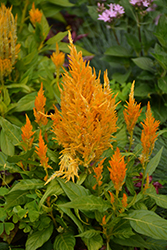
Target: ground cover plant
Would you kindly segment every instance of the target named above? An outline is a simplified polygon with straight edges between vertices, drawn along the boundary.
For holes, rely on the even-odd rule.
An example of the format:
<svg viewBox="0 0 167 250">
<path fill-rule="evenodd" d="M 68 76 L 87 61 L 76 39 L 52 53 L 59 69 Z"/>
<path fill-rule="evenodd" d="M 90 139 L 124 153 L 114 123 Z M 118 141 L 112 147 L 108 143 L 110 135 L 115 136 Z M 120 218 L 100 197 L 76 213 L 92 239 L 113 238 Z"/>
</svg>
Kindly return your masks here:
<svg viewBox="0 0 167 250">
<path fill-rule="evenodd" d="M 0 150 L 0 169 L 1 173 L 0 202 L 0 248 L 16 250 L 56 249 L 65 250 L 133 249 L 155 249 L 162 250 L 167 248 L 167 218 L 166 214 L 167 204 L 165 171 L 166 137 L 161 137 L 166 131 L 163 124 L 162 131 L 160 121 L 154 118 L 150 102 L 144 107 L 134 99 L 135 81 L 124 85 L 124 91 L 117 93 L 113 81 L 109 81 L 107 69 L 103 73 L 103 82 L 100 75 L 84 60 L 82 52 L 86 55 L 90 55 L 87 51 L 75 45 L 70 31 L 60 32 L 51 38 L 47 38 L 50 28 L 42 9 L 38 9 L 33 2 L 26 1 L 25 12 L 28 11 L 29 19 L 25 15 L 21 15 L 21 21 L 17 28 L 17 16 L 13 17 L 12 8 L 2 4 L 0 8 L 0 22 L 9 24 L 1 26 L 1 54 L 0 79 L 1 83 Z M 19 12 L 20 5 L 15 0 L 14 12 Z M 61 41 L 68 33 L 69 44 Z M 63 2 L 58 0 L 59 6 L 63 6 Z M 69 1 L 64 1 L 65 5 L 70 6 Z"/>
</svg>

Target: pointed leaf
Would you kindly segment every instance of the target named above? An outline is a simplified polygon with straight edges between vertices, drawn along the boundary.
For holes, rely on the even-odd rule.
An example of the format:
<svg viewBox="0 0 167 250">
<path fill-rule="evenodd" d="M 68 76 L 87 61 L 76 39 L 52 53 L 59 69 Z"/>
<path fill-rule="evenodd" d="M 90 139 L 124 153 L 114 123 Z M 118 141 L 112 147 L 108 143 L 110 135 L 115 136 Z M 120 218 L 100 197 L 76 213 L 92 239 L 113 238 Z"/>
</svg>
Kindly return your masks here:
<svg viewBox="0 0 167 250">
<path fill-rule="evenodd" d="M 20 142 L 21 138 L 21 129 L 18 127 L 12 124 L 2 117 L 0 117 L 0 123 L 4 132 L 13 145 L 18 144 Z"/>
<path fill-rule="evenodd" d="M 39 189 L 44 187 L 44 182 L 42 180 L 36 179 L 23 179 L 12 188 L 9 193 L 13 192 L 17 190 L 28 190 Z"/>
<path fill-rule="evenodd" d="M 26 250 L 33 250 L 31 249 L 35 250 L 40 247 L 46 242 L 48 241 L 52 234 L 53 230 L 53 224 L 50 225 L 50 226 L 45 229 L 41 231 L 37 231 L 31 234 L 29 234 L 29 236 L 26 242 Z"/>
<path fill-rule="evenodd" d="M 14 111 L 19 112 L 30 110 L 32 110 L 34 106 L 35 98 L 37 94 L 37 92 L 33 92 L 33 93 L 28 94 L 20 99 L 17 104 L 16 109 L 15 107 Z"/>
<path fill-rule="evenodd" d="M 144 210 L 136 210 L 132 212 L 131 212 L 128 217 L 126 217 L 124 218 L 130 220 L 130 224 L 135 231 L 139 233 L 150 237 L 154 239 L 158 239 L 167 240 L 167 220 L 164 219 L 159 216 L 152 211 Z"/>
<path fill-rule="evenodd" d="M 86 195 L 85 196 L 90 194 L 89 190 L 84 188 L 84 187 L 77 184 L 69 181 L 70 182 L 65 182 L 63 179 L 59 178 L 57 178 L 57 180 L 61 186 L 68 197 L 71 201 L 77 198 L 78 197 L 82 196 Z"/>
<path fill-rule="evenodd" d="M 153 67 L 153 63 L 152 59 L 145 57 L 138 57 L 140 58 L 135 58 L 131 60 L 140 68 L 144 70 L 145 70 L 149 71 L 154 72 Z"/>
<path fill-rule="evenodd" d="M 64 193 L 62 189 L 58 183 L 56 179 L 53 179 L 49 184 L 48 186 L 47 184 L 47 188 L 45 193 L 41 199 L 39 204 L 39 208 L 41 207 L 47 198 L 49 196 L 53 195 L 53 194 L 58 196 L 59 195 L 63 193 Z"/>
<path fill-rule="evenodd" d="M 152 175 L 152 174 L 155 170 L 158 165 L 161 158 L 162 153 L 163 149 L 163 146 L 156 155 L 152 158 L 148 164 L 146 169 L 144 178 L 146 178 L 148 172 L 149 176 Z"/>
<path fill-rule="evenodd" d="M 75 236 L 76 237 L 84 237 L 89 239 L 103 232 L 93 229 L 89 229 L 91 230 L 88 230 Z"/>
<path fill-rule="evenodd" d="M 55 250 L 59 249 L 64 250 L 74 250 L 75 242 L 76 242 L 75 238 L 72 234 L 68 233 L 61 233 L 63 234 L 59 234 L 56 238 L 53 245 L 53 249 Z"/>
<path fill-rule="evenodd" d="M 93 237 L 89 239 L 89 238 L 82 237 L 82 239 L 86 245 L 88 249 L 89 250 L 98 250 L 102 247 L 103 243 L 103 239 L 102 239 L 101 235 L 97 235 L 93 236 Z"/>
<path fill-rule="evenodd" d="M 135 247 L 139 247 L 143 248 L 150 249 L 147 244 L 144 240 L 140 235 L 134 235 L 127 239 L 113 239 L 114 242 L 120 245 L 124 246 Z"/>
<path fill-rule="evenodd" d="M 6 134 L 2 128 L 0 135 L 1 144 L 1 148 L 2 152 L 6 154 L 6 155 L 13 156 L 15 151 L 14 145 L 12 144 L 9 138 Z"/>
<path fill-rule="evenodd" d="M 167 210 L 167 197 L 166 195 L 158 194 L 157 195 L 156 191 L 154 187 L 152 187 L 146 190 L 146 194 L 150 197 L 153 198 L 157 205 L 163 208 L 166 208 Z"/>
<path fill-rule="evenodd" d="M 97 210 L 100 212 L 103 212 L 107 210 L 107 209 L 111 207 L 110 203 L 106 201 L 104 201 L 101 197 L 97 197 L 93 195 L 88 195 L 90 196 L 81 196 L 75 199 L 71 202 L 65 203 L 67 204 L 57 205 L 61 208 L 72 208 L 82 210 L 92 211 Z"/>
<path fill-rule="evenodd" d="M 120 57 L 131 57 L 131 55 L 127 49 L 122 46 L 113 46 L 109 48 L 108 48 L 105 53 L 105 55 L 115 56 Z"/>
<path fill-rule="evenodd" d="M 28 199 L 26 196 L 29 192 L 30 191 L 15 190 L 17 191 L 14 191 L 5 195 L 6 200 L 6 204 L 4 208 L 7 209 L 16 205 L 20 205 L 25 204 Z"/>
</svg>

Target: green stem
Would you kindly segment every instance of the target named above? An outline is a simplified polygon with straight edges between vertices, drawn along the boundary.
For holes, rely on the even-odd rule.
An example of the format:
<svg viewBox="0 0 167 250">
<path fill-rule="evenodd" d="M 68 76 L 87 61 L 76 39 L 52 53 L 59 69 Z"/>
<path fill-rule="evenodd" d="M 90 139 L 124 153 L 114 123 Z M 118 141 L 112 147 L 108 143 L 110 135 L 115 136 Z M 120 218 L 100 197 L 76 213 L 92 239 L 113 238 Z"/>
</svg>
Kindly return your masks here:
<svg viewBox="0 0 167 250">
<path fill-rule="evenodd" d="M 130 142 L 128 152 L 130 152 L 133 142 L 133 129 L 130 133 L 130 141 L 129 139 Z"/>
<path fill-rule="evenodd" d="M 146 167 L 145 163 L 144 162 L 143 167 L 144 171 L 143 174 L 141 188 L 142 193 L 143 191 L 143 187 L 145 179 Z"/>
<path fill-rule="evenodd" d="M 109 242 L 107 240 L 107 249 L 105 250 L 110 250 Z"/>
<path fill-rule="evenodd" d="M 27 9 L 27 8 L 29 4 L 29 0 L 26 0 L 22 14 L 20 28 L 19 29 L 19 33 L 21 33 L 21 31 L 22 31 L 25 20 Z"/>
<path fill-rule="evenodd" d="M 120 45 L 120 43 L 117 36 L 114 28 L 112 28 L 114 36 L 118 45 Z"/>
</svg>

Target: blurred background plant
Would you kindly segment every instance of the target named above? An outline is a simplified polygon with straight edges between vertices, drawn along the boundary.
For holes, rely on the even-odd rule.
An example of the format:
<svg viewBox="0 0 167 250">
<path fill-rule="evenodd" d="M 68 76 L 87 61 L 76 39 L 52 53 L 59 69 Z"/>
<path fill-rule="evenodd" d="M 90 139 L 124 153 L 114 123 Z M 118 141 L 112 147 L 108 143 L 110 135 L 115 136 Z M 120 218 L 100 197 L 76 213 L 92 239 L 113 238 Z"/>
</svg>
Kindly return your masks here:
<svg viewBox="0 0 167 250">
<path fill-rule="evenodd" d="M 141 101 L 143 107 L 150 100 L 155 117 L 161 121 L 165 126 L 167 118 L 166 107 L 167 103 L 166 74 L 166 37 L 165 33 L 166 27 L 167 2 L 162 0 L 146 1 L 134 0 L 94 1 L 86 1 L 82 0 L 78 1 L 74 0 L 70 2 L 76 3 L 71 13 L 77 13 L 84 21 L 79 30 L 79 34 L 84 33 L 88 35 L 77 43 L 90 50 L 89 51 L 96 55 L 91 61 L 91 65 L 96 67 L 96 71 L 107 68 L 109 72 L 109 79 L 113 79 L 117 86 L 119 86 L 120 92 L 122 92 L 129 81 L 136 80 L 135 96 L 139 102 Z M 114 6 L 117 6 L 115 11 Z M 116 88 L 113 84 L 112 87 Z"/>
</svg>

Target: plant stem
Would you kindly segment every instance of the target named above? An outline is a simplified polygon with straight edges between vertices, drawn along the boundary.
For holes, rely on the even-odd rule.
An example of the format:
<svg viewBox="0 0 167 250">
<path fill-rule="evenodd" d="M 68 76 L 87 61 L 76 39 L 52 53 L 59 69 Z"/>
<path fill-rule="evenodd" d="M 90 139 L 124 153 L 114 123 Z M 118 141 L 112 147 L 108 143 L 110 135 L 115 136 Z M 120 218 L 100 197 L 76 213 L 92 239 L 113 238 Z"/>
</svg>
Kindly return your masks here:
<svg viewBox="0 0 167 250">
<path fill-rule="evenodd" d="M 120 43 L 117 36 L 114 28 L 112 28 L 114 36 L 118 45 L 120 45 Z"/>
<path fill-rule="evenodd" d="M 29 2 L 29 0 L 26 0 L 25 3 L 24 8 L 22 13 L 21 22 L 19 30 L 19 33 L 21 33 L 21 31 L 22 31 L 25 20 L 27 9 Z"/>
<path fill-rule="evenodd" d="M 129 139 L 130 142 L 128 152 L 130 152 L 133 141 L 133 129 L 130 133 L 130 141 Z"/>
<path fill-rule="evenodd" d="M 143 174 L 141 186 L 141 190 L 143 193 L 143 187 L 145 178 L 146 168 L 146 166 L 144 162 L 143 167 L 144 171 Z"/>
</svg>

